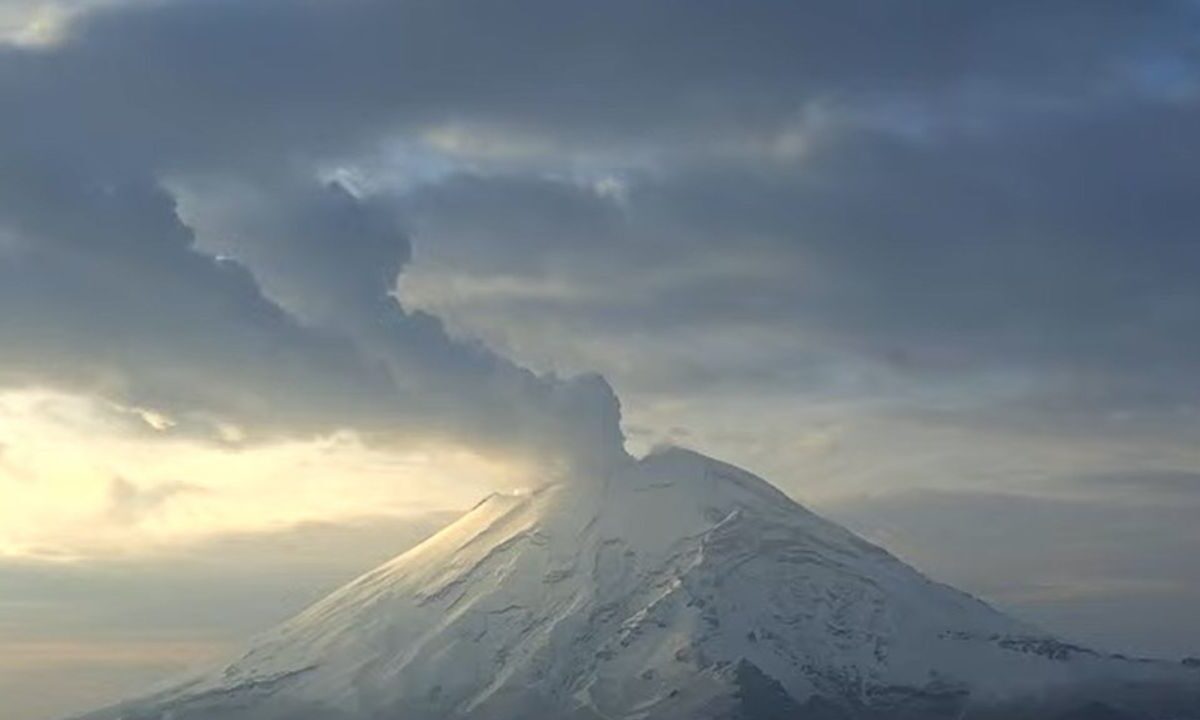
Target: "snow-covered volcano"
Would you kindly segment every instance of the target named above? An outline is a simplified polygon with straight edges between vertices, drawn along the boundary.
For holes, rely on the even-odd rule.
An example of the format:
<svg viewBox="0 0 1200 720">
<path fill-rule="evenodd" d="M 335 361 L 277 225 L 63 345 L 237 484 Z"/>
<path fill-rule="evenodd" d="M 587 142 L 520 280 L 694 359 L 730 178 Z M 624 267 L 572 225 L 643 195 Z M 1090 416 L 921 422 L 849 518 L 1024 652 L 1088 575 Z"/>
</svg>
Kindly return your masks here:
<svg viewBox="0 0 1200 720">
<path fill-rule="evenodd" d="M 933 582 L 882 549 L 808 511 L 758 477 L 689 451 L 670 449 L 624 465 L 603 480 L 548 486 L 530 493 L 492 496 L 426 542 L 356 580 L 250 645 L 243 655 L 225 667 L 164 692 L 90 717 L 131 720 L 436 719 L 619 719 L 879 717 L 983 717 L 1004 703 L 1129 690 L 1153 694 L 1170 685 L 1172 698 L 1194 689 L 1198 672 L 1175 664 L 1124 660 L 1066 644 L 955 589 Z"/>
</svg>

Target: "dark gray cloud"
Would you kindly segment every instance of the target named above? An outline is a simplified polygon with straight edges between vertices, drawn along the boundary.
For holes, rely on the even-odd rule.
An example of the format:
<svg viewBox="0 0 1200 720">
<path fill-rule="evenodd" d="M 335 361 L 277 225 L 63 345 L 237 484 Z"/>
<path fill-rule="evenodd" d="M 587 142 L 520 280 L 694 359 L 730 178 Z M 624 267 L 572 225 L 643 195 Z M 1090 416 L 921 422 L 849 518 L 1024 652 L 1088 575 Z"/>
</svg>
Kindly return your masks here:
<svg viewBox="0 0 1200 720">
<path fill-rule="evenodd" d="M 456 177 L 412 194 L 409 205 L 433 278 L 476 280 L 496 273 L 523 280 L 534 289 L 544 278 L 571 276 L 575 294 L 513 293 L 507 285 L 473 295 L 423 285 L 453 318 L 457 312 L 475 327 L 504 323 L 504 317 L 588 327 L 584 332 L 682 332 L 700 328 L 749 336 L 764 328 L 798 340 L 794 348 L 746 372 L 779 382 L 793 369 L 856 361 L 899 382 L 960 382 L 997 375 L 1011 378 L 1042 411 L 1187 410 L 1200 402 L 1189 379 L 1200 373 L 1200 338 L 1193 326 L 1200 315 L 1198 211 L 1185 189 L 1198 182 L 1196 105 L 1144 97 L 1049 114 L 1039 123 L 978 131 L 958 129 L 920 138 L 858 126 L 840 128 L 796 162 L 770 165 L 747 161 L 695 162 L 666 173 L 627 176 L 619 198 L 576 183 L 505 176 Z M 510 244 L 524 252 L 496 258 Z"/>
<path fill-rule="evenodd" d="M 387 411 L 388 383 L 381 372 L 362 361 L 349 346 L 332 337 L 310 331 L 262 295 L 253 277 L 240 265 L 194 251 L 192 231 L 178 220 L 171 198 L 149 181 L 110 183 L 103 177 L 67 175 L 66 171 L 37 179 L 37 166 L 28 172 L 0 175 L 3 221 L 13 240 L 0 256 L 0 336 L 6 349 L 0 371 L 7 385 L 48 383 L 75 391 L 96 392 L 114 400 L 156 409 L 189 424 L 209 425 L 217 420 L 254 426 L 257 433 L 270 435 L 291 426 L 310 433 L 344 422 L 356 414 L 384 415 Z"/>
<path fill-rule="evenodd" d="M 569 462 L 620 452 L 616 400 L 603 380 L 538 377 L 476 345 L 450 340 L 435 317 L 404 311 L 388 294 L 409 253 L 407 239 L 386 213 L 337 186 L 294 178 L 278 180 L 260 214 L 268 219 L 244 246 L 248 260 L 279 262 L 258 269 L 272 294 L 269 298 L 244 261 L 198 250 L 193 230 L 179 218 L 174 198 L 158 180 L 164 169 L 147 158 L 125 157 L 110 165 L 106 136 L 82 127 L 57 127 L 52 113 L 30 138 L 34 118 L 0 140 L 0 151 L 13 161 L 0 176 L 0 224 L 5 242 L 0 248 L 0 336 L 7 347 L 0 374 L 6 385 L 54 385 L 166 414 L 173 432 L 213 431 L 233 424 L 248 439 L 355 429 L 384 442 L 415 435 L 450 436 Z M 43 148 L 37 140 L 63 144 Z"/>
<path fill-rule="evenodd" d="M 161 412 L 177 422 L 176 431 L 228 423 L 242 426 L 249 437 L 355 429 L 381 439 L 407 434 L 465 436 L 482 443 L 506 444 L 518 450 L 572 456 L 612 452 L 618 444 L 616 400 L 601 379 L 569 381 L 538 377 L 478 346 L 450 340 L 435 317 L 407 313 L 387 294 L 408 253 L 406 238 L 379 214 L 339 187 L 314 188 L 267 208 L 272 227 L 251 227 L 257 241 L 244 244 L 252 260 L 256 247 L 277 262 L 261 272 L 279 301 L 266 297 L 244 263 L 197 251 L 192 230 L 179 220 L 172 199 L 152 183 L 113 185 L 74 176 L 41 186 L 24 176 L 6 178 L 17 192 L 4 195 L 4 215 L 14 239 L 0 260 L 0 299 L 4 306 L 0 335 L 13 350 L 5 355 L 0 371 L 9 384 L 51 383 Z"/>
<path fill-rule="evenodd" d="M 306 326 L 348 340 L 362 358 L 385 374 L 403 403 L 402 419 L 411 431 L 465 436 L 479 443 L 513 446 L 551 457 L 561 453 L 585 463 L 620 449 L 619 410 L 615 396 L 602 377 L 582 376 L 569 380 L 537 375 L 501 357 L 477 342 L 449 337 L 440 319 L 421 311 L 406 311 L 394 295 L 395 280 L 410 259 L 409 239 L 399 225 L 394 207 L 377 199 L 359 198 L 338 184 L 320 185 L 275 177 L 201 182 L 192 208 L 209 251 L 238 259 L 251 269 L 267 294 Z"/>
<path fill-rule="evenodd" d="M 1193 173 L 1189 134 L 1197 15 L 1192 3 L 923 3 L 610 3 L 586 9 L 537 0 L 504 7 L 475 3 L 220 1 L 115 5 L 83 14 L 51 48 L 0 48 L 0 154 L 3 176 L 7 323 L 22 347 L 6 374 L 29 380 L 118 388 L 132 402 L 291 428 L 320 429 L 320 414 L 347 425 L 390 431 L 400 417 L 485 437 L 504 408 L 516 406 L 519 429 L 498 437 L 527 443 L 579 412 L 593 419 L 567 422 L 568 446 L 612 423 L 616 403 L 599 379 L 570 384 L 534 376 L 482 349 L 450 339 L 436 317 L 399 308 L 386 292 L 410 255 L 407 239 L 375 201 L 312 184 L 314 169 L 379 148 L 381 142 L 446 126 L 551 142 L 563 152 L 607 152 L 617 165 L 645 152 L 662 173 L 634 181 L 626 204 L 525 176 L 503 189 L 458 182 L 466 200 L 429 192 L 416 204 L 490 203 L 425 235 L 482 271 L 569 275 L 581 264 L 616 290 L 598 303 L 576 302 L 572 311 L 678 327 L 716 323 L 797 328 L 886 370 L 974 368 L 993 356 L 1084 379 L 1070 382 L 1142 398 L 1162 393 L 1158 383 L 1091 367 L 1114 346 L 1141 348 L 1106 363 L 1151 363 L 1157 377 L 1189 375 L 1193 334 L 1174 331 L 1194 315 L 1194 297 L 1176 281 L 1194 262 L 1181 193 Z M 160 185 L 203 173 L 250 181 L 259 197 L 208 228 L 236 263 L 201 254 Z M 763 148 L 796 131 L 805 149 L 796 159 L 711 162 L 711 148 Z M 774 272 L 725 271 L 733 248 Z M 658 273 L 632 288 L 621 287 L 627 267 Z M 749 367 L 748 377 L 778 378 L 778 367 Z M 829 350 L 809 350 L 804 366 L 825 364 Z M 454 235 L 470 246 L 453 252 Z"/>
<path fill-rule="evenodd" d="M 658 137 L 775 127 L 788 122 L 814 96 L 882 95 L 903 105 L 912 93 L 1016 94 L 1032 100 L 1102 90 L 1138 71 L 1135 63 L 1167 57 L 1191 43 L 1195 9 L 1188 2 L 1013 2 L 1000 7 L 943 0 L 907 6 L 873 0 L 845 3 L 625 1 L 584 8 L 534 0 L 499 7 L 476 0 L 428 3 L 363 0 L 340 4 L 264 0 L 250 4 L 221 0 L 205 2 L 148 3 L 95 12 L 77 23 L 66 46 L 49 53 L 9 52 L 0 85 L 23 102 L 8 124 L 29 137 L 53 141 L 51 133 L 85 118 L 88 126 L 162 162 L 227 162 L 235 146 L 241 159 L 286 150 L 329 151 L 396 128 L 456 120 L 624 142 L 632 135 Z"/>
</svg>

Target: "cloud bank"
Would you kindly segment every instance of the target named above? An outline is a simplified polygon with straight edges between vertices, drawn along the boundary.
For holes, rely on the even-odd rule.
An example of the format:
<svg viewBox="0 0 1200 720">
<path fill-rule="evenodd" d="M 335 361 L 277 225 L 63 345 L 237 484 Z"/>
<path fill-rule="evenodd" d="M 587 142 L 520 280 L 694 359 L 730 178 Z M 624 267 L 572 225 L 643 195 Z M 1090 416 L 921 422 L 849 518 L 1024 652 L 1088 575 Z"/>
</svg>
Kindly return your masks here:
<svg viewBox="0 0 1200 720">
<path fill-rule="evenodd" d="M 425 428 L 491 443 L 617 451 L 619 410 L 607 384 L 593 376 L 571 381 L 533 374 L 479 345 L 451 337 L 436 316 L 399 305 L 392 290 L 413 255 L 406 223 L 423 234 L 426 256 L 452 269 L 422 286 L 460 288 L 478 277 L 509 280 L 483 288 L 473 309 L 453 289 L 441 305 L 460 327 L 525 325 L 517 350 L 545 357 L 558 345 L 573 370 L 621 365 L 578 345 L 589 334 L 658 327 L 722 335 L 753 327 L 783 342 L 731 371 L 822 385 L 854 377 L 1014 375 L 1048 406 L 1084 410 L 1197 404 L 1181 387 L 1196 370 L 1195 208 L 1181 190 L 1195 181 L 1196 8 L 1190 2 L 1006 4 L 1001 8 L 959 3 L 609 3 L 587 9 L 531 0 L 504 7 L 468 0 L 436 2 L 185 1 L 100 5 L 79 13 L 54 44 L 0 47 L 1 247 L 7 379 L 95 390 L 196 423 L 223 417 L 257 435 L 351 426 L 383 437 Z M 648 373 L 646 383 L 720 377 L 731 363 L 696 358 Z M 397 146 L 423 149 L 394 157 L 387 171 L 418 179 L 415 192 L 390 190 L 378 166 Z M 551 274 L 569 287 L 533 303 L 528 292 Z M 368 176 L 367 190 L 327 180 L 338 167 Z M 192 188 L 195 217 L 180 220 L 180 188 Z"/>
</svg>

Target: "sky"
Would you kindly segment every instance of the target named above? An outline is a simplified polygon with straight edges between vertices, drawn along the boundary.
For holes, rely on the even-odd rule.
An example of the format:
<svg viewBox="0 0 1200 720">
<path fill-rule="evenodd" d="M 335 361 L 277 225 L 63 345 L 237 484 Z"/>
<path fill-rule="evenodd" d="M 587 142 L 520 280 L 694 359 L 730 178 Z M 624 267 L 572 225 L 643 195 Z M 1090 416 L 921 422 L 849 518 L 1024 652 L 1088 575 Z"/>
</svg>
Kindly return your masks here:
<svg viewBox="0 0 1200 720">
<path fill-rule="evenodd" d="M 745 467 L 931 574 L 1074 641 L 1135 655 L 1200 656 L 1200 526 L 1200 127 L 1200 6 L 1193 0 L 778 0 L 510 0 L 0 0 L 0 700 L 6 720 L 48 720 L 114 699 L 208 660 L 426 535 L 489 492 L 603 474 L 610 464 L 663 443 L 682 444 Z"/>
</svg>

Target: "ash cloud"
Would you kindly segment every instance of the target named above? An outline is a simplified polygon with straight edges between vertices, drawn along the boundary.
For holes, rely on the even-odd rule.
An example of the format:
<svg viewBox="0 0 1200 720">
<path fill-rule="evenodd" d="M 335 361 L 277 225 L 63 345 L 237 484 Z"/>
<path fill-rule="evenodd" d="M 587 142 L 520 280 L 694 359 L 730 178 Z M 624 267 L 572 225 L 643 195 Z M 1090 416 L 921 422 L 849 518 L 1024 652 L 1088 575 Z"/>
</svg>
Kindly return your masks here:
<svg viewBox="0 0 1200 720">
<path fill-rule="evenodd" d="M 0 94 L 11 111 L 0 123 L 0 228 L 0 304 L 1 380 L 7 387 L 54 386 L 153 411 L 170 419 L 170 432 L 192 432 L 234 441 L 306 436 L 350 428 L 381 444 L 434 436 L 593 469 L 623 455 L 617 399 L 598 375 L 567 379 L 535 374 L 472 342 L 451 338 L 435 316 L 403 309 L 390 294 L 411 249 L 390 211 L 339 186 L 315 181 L 315 165 L 289 165 L 292 155 L 315 157 L 328 150 L 310 134 L 334 135 L 347 147 L 364 138 L 318 111 L 292 107 L 287 114 L 309 129 L 296 133 L 244 115 L 236 53 L 238 33 L 249 32 L 242 4 L 180 4 L 107 9 L 84 17 L 60 46 L 31 49 L 0 47 Z M 259 194 L 213 226 L 212 231 L 238 233 L 237 247 L 220 254 L 198 245 L 195 229 L 181 219 L 176 195 L 167 181 L 203 171 L 256 181 Z M 251 10 L 291 25 L 289 53 L 304 51 L 305 32 L 287 19 L 301 21 L 315 6 L 266 2 Z M 272 108 L 300 86 L 321 85 L 317 79 L 257 77 Z M 258 51 L 270 39 L 256 34 L 243 49 Z M 211 63 L 233 62 L 218 79 Z M 231 45 L 208 46 L 217 31 Z M 204 88 L 232 95 L 206 100 Z M 242 152 L 262 144 L 267 152 Z"/>
<path fill-rule="evenodd" d="M 73 175 L 47 187 L 22 187 L 5 197 L 4 210 L 18 244 L 0 258 L 1 335 L 7 348 L 0 376 L 10 384 L 47 384 L 86 392 L 181 419 L 178 428 L 227 423 L 242 427 L 248 438 L 313 434 L 349 427 L 383 443 L 403 435 L 449 437 L 536 453 L 542 457 L 575 462 L 621 452 L 616 399 L 602 380 L 541 378 L 476 345 L 451 339 L 432 315 L 406 313 L 388 293 L 408 252 L 407 239 L 361 201 L 337 186 L 309 189 L 294 204 L 275 202 L 262 211 L 270 217 L 245 247 L 258 248 L 279 263 L 263 271 L 269 298 L 246 262 L 197 250 L 193 231 L 179 219 L 173 199 L 155 182 L 85 184 Z"/>
</svg>

